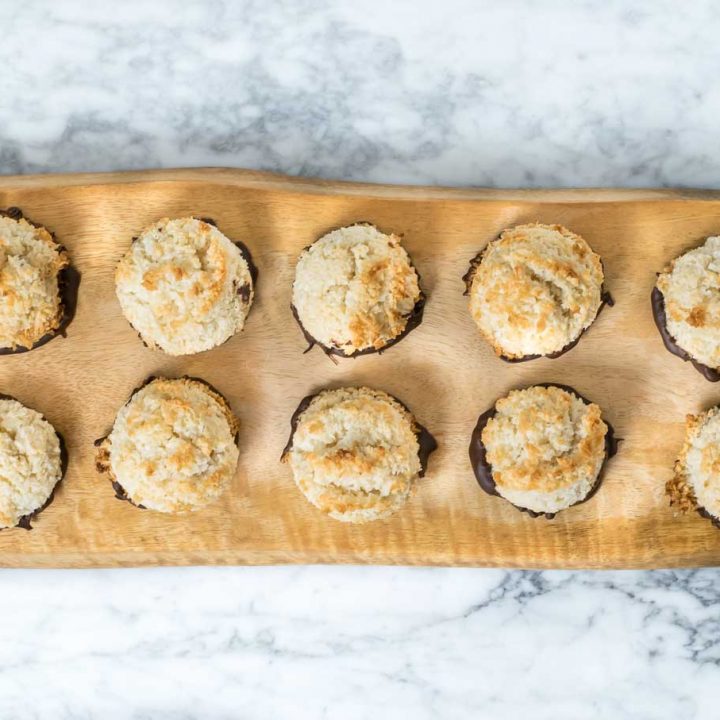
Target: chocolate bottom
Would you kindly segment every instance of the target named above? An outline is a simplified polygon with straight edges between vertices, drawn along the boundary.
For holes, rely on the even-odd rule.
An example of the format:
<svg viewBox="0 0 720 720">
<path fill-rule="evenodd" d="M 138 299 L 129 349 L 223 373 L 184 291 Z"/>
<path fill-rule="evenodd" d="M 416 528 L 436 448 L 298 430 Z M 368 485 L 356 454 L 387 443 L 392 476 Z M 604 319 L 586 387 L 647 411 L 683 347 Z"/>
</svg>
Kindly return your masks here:
<svg viewBox="0 0 720 720">
<path fill-rule="evenodd" d="M 696 360 L 687 352 L 678 345 L 675 339 L 670 333 L 667 327 L 667 320 L 665 308 L 664 297 L 661 291 L 656 287 L 654 287 L 651 294 L 651 303 L 654 321 L 659 331 L 665 347 L 669 352 L 683 360 L 692 364 L 692 366 L 710 382 L 716 382 L 720 381 L 720 372 L 716 369 L 708 366 Z"/>
<path fill-rule="evenodd" d="M 61 472 L 60 477 L 53 487 L 46 501 L 37 509 L 21 517 L 15 527 L 19 527 L 28 530 L 32 530 L 31 522 L 44 510 L 51 504 L 54 499 L 56 491 L 65 476 L 67 472 L 69 461 L 69 456 L 64 438 L 55 428 L 50 422 L 50 424 L 58 438 L 60 450 Z M 0 399 L 5 400 L 13 400 L 22 404 L 17 398 L 7 394 L 0 394 Z M 43 415 L 43 419 L 49 422 Z M 11 528 L 0 528 L 0 530 Z"/>
<path fill-rule="evenodd" d="M 115 497 L 120 500 L 127 502 L 137 508 L 142 510 L 147 509 L 144 505 L 135 503 L 129 496 L 124 488 L 120 483 L 115 480 L 111 480 L 111 485 L 115 493 Z"/>
<path fill-rule="evenodd" d="M 487 459 L 487 452 L 482 440 L 482 432 L 489 421 L 496 413 L 497 400 L 495 405 L 480 415 L 472 434 L 469 449 L 469 456 L 477 482 L 484 491 L 490 495 L 502 497 L 498 490 L 492 474 L 492 468 Z M 601 484 L 607 460 L 617 453 L 619 440 L 615 438 L 614 429 L 610 423 L 604 420 L 608 428 L 605 438 L 605 456 L 597 477 L 591 489 L 585 497 L 572 505 L 570 507 L 586 502 L 591 499 L 598 490 Z M 592 402 L 568 385 L 552 383 L 542 383 L 530 387 L 556 387 L 573 394 L 586 404 L 590 404 Z M 548 519 L 553 519 L 559 511 L 552 513 L 546 513 L 538 512 L 509 503 L 518 510 L 527 513 L 533 518 L 544 516 Z"/>
<path fill-rule="evenodd" d="M 29 347 L 0 348 L 0 355 L 21 354 L 39 348 L 59 336 L 66 337 L 67 329 L 75 316 L 81 275 L 71 264 L 58 272 L 58 288 L 62 311 L 59 325 L 55 330 L 46 334 Z M 15 220 L 24 219 L 33 226 L 38 228 L 43 227 L 24 216 L 21 210 L 15 206 L 4 210 L 0 210 L 0 216 L 5 216 Z M 50 233 L 54 240 L 56 235 Z M 66 249 L 61 245 L 61 250 Z"/>
<path fill-rule="evenodd" d="M 344 358 L 352 358 L 376 353 L 380 354 L 399 342 L 422 323 L 426 299 L 425 295 L 421 292 L 418 300 L 407 318 L 406 324 L 401 333 L 389 341 L 382 348 L 367 348 L 348 353 L 338 348 L 325 345 L 313 337 L 304 327 L 299 317 L 296 307 L 291 303 L 291 311 L 308 345 L 304 352 L 308 352 L 317 345 L 329 357 L 336 356 Z"/>
<path fill-rule="evenodd" d="M 429 457 L 438 447 L 437 442 L 434 437 L 424 426 L 417 422 L 415 417 L 407 406 L 396 397 L 388 393 L 388 395 L 401 405 L 413 418 L 415 427 L 415 433 L 418 443 L 419 448 L 418 455 L 421 466 L 419 477 L 424 477 L 428 466 Z M 289 438 L 281 456 L 281 461 L 284 460 L 288 453 L 292 450 L 294 437 L 301 416 L 307 409 L 311 403 L 322 391 L 309 395 L 302 399 L 291 418 L 291 430 Z"/>
<path fill-rule="evenodd" d="M 193 376 L 185 375 L 175 378 L 168 378 L 152 375 L 146 378 L 140 385 L 133 389 L 123 406 L 127 406 L 136 394 L 155 380 L 164 379 L 190 380 L 201 384 L 205 386 L 224 400 L 228 407 L 231 407 L 227 399 L 215 386 L 201 378 Z M 116 498 L 129 503 L 139 509 L 147 509 L 144 505 L 135 503 L 130 497 L 125 489 L 118 481 L 111 477 L 110 480 Z M 110 433 L 94 441 L 94 447 L 100 448 L 107 439 Z M 235 444 L 239 446 L 239 430 L 234 437 Z M 96 463 L 97 468 L 99 472 L 106 472 L 106 470 Z"/>
<path fill-rule="evenodd" d="M 704 508 L 704 507 L 700 506 L 696 508 L 696 512 L 703 518 L 708 520 L 712 523 L 714 527 L 720 529 L 720 519 L 710 513 Z"/>
</svg>

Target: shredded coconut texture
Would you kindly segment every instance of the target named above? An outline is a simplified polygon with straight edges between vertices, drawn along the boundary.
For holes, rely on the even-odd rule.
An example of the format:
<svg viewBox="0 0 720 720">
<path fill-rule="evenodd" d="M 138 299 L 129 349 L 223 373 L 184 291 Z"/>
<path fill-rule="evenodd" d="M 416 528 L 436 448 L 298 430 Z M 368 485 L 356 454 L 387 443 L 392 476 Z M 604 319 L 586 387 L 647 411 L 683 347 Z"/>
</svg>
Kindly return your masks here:
<svg viewBox="0 0 720 720">
<path fill-rule="evenodd" d="M 201 382 L 187 378 L 173 379 L 158 378 L 138 390 L 118 413 L 112 430 L 99 448 L 97 462 L 99 470 L 107 472 L 124 490 L 133 503 L 159 512 L 176 513 L 199 510 L 217 499 L 227 487 L 235 472 L 239 454 L 235 439 L 239 424 L 223 397 Z"/>
<path fill-rule="evenodd" d="M 602 288 L 604 276 L 601 260 L 582 237 L 559 225 L 526 224 L 506 230 L 487 246 L 474 270 L 469 287 L 469 305 L 472 316 L 482 334 L 498 354 L 511 359 L 534 355 L 548 355 L 561 351 L 577 339 L 594 321 L 602 304 Z"/>
<path fill-rule="evenodd" d="M 364 387 L 322 391 L 299 418 L 291 449 L 285 457 L 292 469 L 296 484 L 311 503 L 335 519 L 353 523 L 360 523 L 387 517 L 398 510 L 406 501 L 421 470 L 415 419 L 401 404 L 386 393 Z"/>
<path fill-rule="evenodd" d="M 535 386 L 526 389 L 513 391 L 497 402 L 495 415 L 488 422 L 482 433 L 482 441 L 486 449 L 497 491 L 514 505 L 538 512 L 555 513 L 585 499 L 594 486 L 606 456 L 606 438 L 608 427 L 601 417 L 601 409 L 594 403 L 587 404 L 574 394 L 560 388 Z"/>
<path fill-rule="evenodd" d="M 384 234 L 372 225 L 356 225 L 336 230 L 320 238 L 301 254 L 297 264 L 292 301 L 302 326 L 314 339 L 325 347 L 337 349 L 348 355 L 358 351 L 371 349 L 380 350 L 404 331 L 414 307 L 421 297 L 418 276 L 397 236 Z"/>
<path fill-rule="evenodd" d="M 714 407 L 706 412 L 687 416 L 685 441 L 675 465 L 674 477 L 666 486 L 672 501 L 680 510 L 685 511 L 699 507 L 703 508 L 715 518 L 720 519 L 720 408 Z"/>
<path fill-rule="evenodd" d="M 676 259 L 669 266 L 657 279 L 657 287 L 663 295 L 665 308 L 667 329 L 677 344 L 697 361 L 711 368 L 720 369 L 720 237 L 709 237 L 703 245 L 687 252 Z"/>
<path fill-rule="evenodd" d="M 51 234 L 44 227 L 36 227 L 22 218 L 18 220 L 0 215 L 0 348 L 30 348 L 46 335 L 55 332 L 62 322 L 63 308 L 59 285 L 59 272 L 69 264 L 68 255 L 61 246 L 54 241 Z"/>
<path fill-rule="evenodd" d="M 5 528 L 16 526 L 22 517 L 31 514 L 45 504 L 62 475 L 61 447 L 59 438 L 52 425 L 37 412 L 12 399 L 1 399 L 0 404 L 0 527 Z"/>
<path fill-rule="evenodd" d="M 211 224 L 191 217 L 176 219 L 163 219 L 146 229 L 134 241 L 116 269 L 116 290 L 124 315 L 148 346 L 176 356 L 198 353 L 220 345 L 242 329 L 254 297 L 254 288 L 250 268 L 240 249 Z"/>
</svg>

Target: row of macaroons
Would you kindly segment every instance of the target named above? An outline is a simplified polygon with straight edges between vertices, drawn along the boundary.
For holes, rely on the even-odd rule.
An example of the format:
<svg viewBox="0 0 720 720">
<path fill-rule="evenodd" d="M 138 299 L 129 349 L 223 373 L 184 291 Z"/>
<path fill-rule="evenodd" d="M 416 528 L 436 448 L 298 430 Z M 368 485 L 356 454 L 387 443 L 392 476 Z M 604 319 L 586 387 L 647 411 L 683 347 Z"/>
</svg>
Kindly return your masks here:
<svg viewBox="0 0 720 720">
<path fill-rule="evenodd" d="M 281 457 L 290 467 L 297 487 L 313 505 L 332 518 L 354 524 L 384 519 L 401 509 L 428 467 L 428 460 L 438 443 L 400 400 L 384 392 L 363 386 L 323 390 L 302 400 L 292 417 L 290 438 Z M 150 378 L 134 391 L 118 413 L 109 434 L 95 442 L 97 471 L 109 477 L 117 497 L 141 509 L 175 514 L 201 510 L 219 498 L 234 476 L 239 459 L 238 440 L 239 423 L 221 392 L 198 378 Z M 514 390 L 480 415 L 470 440 L 470 462 L 480 487 L 532 516 L 554 517 L 556 513 L 588 500 L 600 487 L 604 465 L 618 450 L 612 427 L 602 418 L 601 408 L 568 386 L 545 384 Z M 55 488 L 64 475 L 68 460 L 61 437 L 40 413 L 5 395 L 0 406 L 0 527 L 30 527 L 30 521 L 51 501 Z M 720 452 L 720 414 L 715 408 L 688 423 L 687 438 L 666 491 L 682 510 L 694 508 L 715 522 L 720 516 L 720 479 L 703 469 L 702 452 Z"/>
<path fill-rule="evenodd" d="M 464 278 L 471 314 L 482 334 L 501 358 L 511 362 L 558 356 L 573 348 L 611 298 L 604 287 L 603 262 L 582 237 L 559 225 L 525 224 L 507 230 L 474 257 Z M 257 272 L 246 245 L 229 240 L 209 219 L 185 218 L 159 220 L 135 237 L 116 268 L 116 291 L 124 315 L 147 346 L 176 356 L 212 349 L 242 330 L 254 298 Z M 299 255 L 293 285 L 292 312 L 307 340 L 331 354 L 347 357 L 382 351 L 401 340 L 422 321 L 425 298 L 416 269 L 397 236 L 385 234 L 372 225 L 358 224 L 337 229 L 319 238 Z M 65 329 L 72 319 L 78 283 L 66 252 L 44 227 L 29 223 L 17 208 L 0 213 L 0 242 L 7 257 L 14 255 L 16 261 L 3 267 L 2 282 L 6 292 L 0 295 L 0 351 L 24 351 L 43 344 Z M 713 269 L 720 265 L 720 238 L 709 238 L 705 244 L 678 257 L 658 278 L 652 301 L 654 317 L 668 350 L 694 364 L 710 380 L 720 380 L 720 275 Z M 28 292 L 27 282 L 39 283 L 54 272 L 60 278 L 55 286 L 45 283 L 43 291 Z M 31 273 L 23 265 L 43 263 Z"/>
</svg>

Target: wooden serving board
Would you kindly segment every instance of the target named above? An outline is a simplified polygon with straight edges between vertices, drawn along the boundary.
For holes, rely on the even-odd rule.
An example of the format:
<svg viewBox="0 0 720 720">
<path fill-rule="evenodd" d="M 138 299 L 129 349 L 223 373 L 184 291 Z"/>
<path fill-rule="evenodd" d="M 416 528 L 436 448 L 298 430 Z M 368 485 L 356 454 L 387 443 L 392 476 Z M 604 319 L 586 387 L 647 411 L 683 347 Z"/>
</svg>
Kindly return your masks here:
<svg viewBox="0 0 720 720">
<path fill-rule="evenodd" d="M 0 207 L 19 206 L 29 218 L 53 230 L 82 274 L 77 315 L 65 339 L 59 338 L 28 354 L 0 357 L 0 390 L 43 412 L 66 438 L 70 456 L 69 470 L 51 506 L 38 517 L 32 530 L 13 529 L 0 532 L 0 566 L 70 567 L 171 564 L 313 563 L 386 563 L 569 568 L 625 568 L 711 565 L 720 562 L 720 531 L 698 516 L 675 517 L 663 494 L 682 437 L 685 415 L 720 401 L 720 385 L 709 384 L 691 367 L 666 352 L 652 321 L 649 297 L 656 273 L 670 259 L 720 230 L 720 193 L 622 190 L 507 191 L 393 187 L 301 180 L 239 170 L 210 169 L 0 178 Z M 440 446 L 408 506 L 390 520 L 352 527 L 325 517 L 303 498 L 279 457 L 287 439 L 291 415 L 302 397 L 323 387 L 365 383 L 397 395 L 436 436 Z M 232 486 L 219 503 L 199 513 L 174 517 L 137 509 L 115 498 L 109 482 L 95 472 L 93 440 L 105 434 L 131 391 L 150 374 L 197 375 L 221 389 L 241 419 L 240 465 Z M 583 235 L 602 256 L 615 307 L 606 310 L 576 348 L 559 359 L 512 365 L 499 361 L 477 332 L 468 312 L 461 279 L 470 259 L 505 227 L 532 221 L 562 224 Z M 114 293 L 113 271 L 134 234 L 160 217 L 189 215 L 214 218 L 224 233 L 249 245 L 260 271 L 256 300 L 243 333 L 216 349 L 189 358 L 172 358 L 145 348 L 124 319 Z M 534 519 L 478 489 L 466 452 L 476 417 L 509 389 L 540 382 L 565 382 L 599 404 L 623 441 L 598 494 L 589 502 L 560 513 L 555 520 Z M 429 296 L 423 325 L 385 354 L 332 363 L 318 348 L 303 355 L 306 345 L 289 309 L 295 260 L 300 250 L 328 230 L 358 221 L 369 221 L 403 236 Z"/>
</svg>

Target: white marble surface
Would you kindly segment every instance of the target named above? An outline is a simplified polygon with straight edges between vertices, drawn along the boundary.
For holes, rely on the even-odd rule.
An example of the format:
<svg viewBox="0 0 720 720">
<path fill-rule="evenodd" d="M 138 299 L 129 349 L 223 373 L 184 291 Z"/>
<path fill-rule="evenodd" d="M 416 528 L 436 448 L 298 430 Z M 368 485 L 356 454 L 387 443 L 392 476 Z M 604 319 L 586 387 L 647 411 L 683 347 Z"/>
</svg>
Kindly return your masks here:
<svg viewBox="0 0 720 720">
<path fill-rule="evenodd" d="M 718 187 L 720 8 L 710 0 L 597 0 L 293 1 L 171 0 L 111 3 L 0 0 L 0 173 L 18 173 L 200 165 L 244 166 L 335 178 L 464 185 L 681 185 Z M 627 573 L 506 572 L 493 570 L 299 567 L 0 572 L 0 718 L 204 718 L 424 718 L 695 720 L 716 717 L 720 659 L 720 574 L 717 570 Z"/>
</svg>

